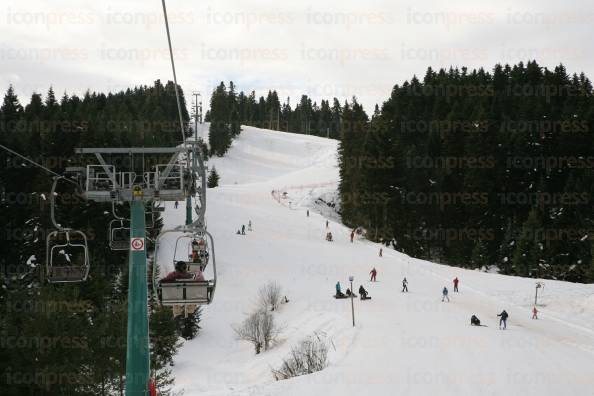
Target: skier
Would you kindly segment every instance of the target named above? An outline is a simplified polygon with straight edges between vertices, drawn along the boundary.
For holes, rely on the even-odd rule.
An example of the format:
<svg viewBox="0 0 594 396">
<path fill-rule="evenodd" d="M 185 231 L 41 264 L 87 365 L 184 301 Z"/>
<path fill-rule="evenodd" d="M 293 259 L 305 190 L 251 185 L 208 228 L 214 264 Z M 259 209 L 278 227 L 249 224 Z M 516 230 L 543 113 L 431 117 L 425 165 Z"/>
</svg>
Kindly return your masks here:
<svg viewBox="0 0 594 396">
<path fill-rule="evenodd" d="M 370 271 L 371 277 L 370 281 L 371 281 L 375 282 L 376 280 L 377 271 L 374 266 L 374 268 Z"/>
<path fill-rule="evenodd" d="M 341 291 L 341 286 L 339 281 L 338 280 L 335 286 L 336 292 L 336 293 L 335 297 L 338 298 L 344 297 L 344 295 Z"/>
<path fill-rule="evenodd" d="M 306 216 L 309 217 L 309 210 L 306 211 Z"/>
<path fill-rule="evenodd" d="M 326 220 L 326 228 L 329 228 L 329 222 L 330 221 Z"/>
<path fill-rule="evenodd" d="M 360 296 L 361 301 L 362 300 L 370 299 L 372 298 L 368 296 L 368 292 L 366 291 L 362 285 L 360 285 L 360 287 L 358 291 Z"/>
<path fill-rule="evenodd" d="M 248 225 L 248 231 L 252 231 L 252 224 L 251 220 L 249 220 Z"/>
<path fill-rule="evenodd" d="M 471 325 L 478 326 L 480 326 L 480 321 L 477 316 L 473 315 L 471 317 Z"/>
<path fill-rule="evenodd" d="M 408 288 L 407 286 L 408 282 L 406 278 L 407 277 L 405 277 L 402 282 L 403 287 L 402 292 L 408 292 Z"/>
<path fill-rule="evenodd" d="M 537 308 L 534 306 L 532 311 L 533 315 L 532 314 L 532 319 L 538 319 L 538 315 L 537 317 L 538 312 Z"/>
<path fill-rule="evenodd" d="M 448 296 L 448 291 L 447 287 L 444 286 L 443 290 L 442 291 L 442 301 L 443 303 L 445 299 L 447 299 L 449 303 L 450 301 L 450 300 Z"/>
<path fill-rule="evenodd" d="M 331 233 L 332 232 L 328 232 L 326 235 L 326 240 L 330 242 L 334 241 L 333 240 L 333 237 Z"/>
<path fill-rule="evenodd" d="M 241 232 L 242 235 L 245 235 L 245 225 L 242 225 Z"/>
<path fill-rule="evenodd" d="M 379 253 L 379 257 L 383 257 L 383 250 L 384 249 L 380 248 Z"/>
<path fill-rule="evenodd" d="M 508 314 L 504 309 L 500 314 L 496 315 L 501 318 L 500 320 L 499 327 L 501 330 L 501 326 L 503 323 L 503 330 L 507 329 L 506 328 L 506 322 L 509 315 Z"/>
<path fill-rule="evenodd" d="M 354 240 L 354 234 L 355 234 L 354 230 L 353 230 L 350 235 L 350 240 L 352 244 Z"/>
<path fill-rule="evenodd" d="M 178 201 L 175 201 L 174 206 L 175 209 L 179 208 L 178 207 Z"/>
<path fill-rule="evenodd" d="M 453 282 L 454 288 L 454 292 L 458 292 L 458 286 L 459 280 L 456 276 L 456 278 L 454 278 Z"/>
<path fill-rule="evenodd" d="M 193 263 L 199 262 L 198 261 L 198 255 L 199 245 L 197 240 L 195 239 L 193 239 L 191 243 L 191 247 L 192 253 L 191 258 Z"/>
<path fill-rule="evenodd" d="M 152 377 L 150 380 L 149 378 L 149 396 L 157 396 L 155 381 Z M 154 376 L 154 373 L 153 374 Z"/>
</svg>

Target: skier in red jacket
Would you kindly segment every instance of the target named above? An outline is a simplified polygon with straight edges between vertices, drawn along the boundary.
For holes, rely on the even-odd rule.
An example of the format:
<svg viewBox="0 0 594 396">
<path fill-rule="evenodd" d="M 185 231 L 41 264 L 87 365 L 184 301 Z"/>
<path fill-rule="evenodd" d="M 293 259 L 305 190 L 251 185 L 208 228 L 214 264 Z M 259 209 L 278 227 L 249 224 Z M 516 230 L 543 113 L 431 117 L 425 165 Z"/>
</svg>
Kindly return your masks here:
<svg viewBox="0 0 594 396">
<path fill-rule="evenodd" d="M 375 282 L 376 280 L 377 270 L 374 268 L 370 271 L 371 277 L 370 281 L 374 281 Z"/>
<path fill-rule="evenodd" d="M 456 277 L 453 281 L 454 288 L 454 292 L 459 292 L 458 287 L 459 279 Z"/>
<path fill-rule="evenodd" d="M 157 393 L 156 386 L 154 378 L 150 378 L 152 379 L 149 379 L 149 396 L 157 396 Z"/>
</svg>

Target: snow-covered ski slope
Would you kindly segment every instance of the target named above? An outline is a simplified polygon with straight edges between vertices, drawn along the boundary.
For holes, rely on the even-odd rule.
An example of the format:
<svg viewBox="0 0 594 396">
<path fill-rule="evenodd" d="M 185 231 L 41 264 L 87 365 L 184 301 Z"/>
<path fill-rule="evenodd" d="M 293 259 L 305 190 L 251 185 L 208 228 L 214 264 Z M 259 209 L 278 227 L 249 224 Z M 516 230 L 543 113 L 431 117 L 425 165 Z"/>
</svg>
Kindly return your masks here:
<svg viewBox="0 0 594 396">
<path fill-rule="evenodd" d="M 393 251 L 384 250 L 384 257 L 378 257 L 379 246 L 363 240 L 349 241 L 350 230 L 331 219 L 330 227 L 336 242 L 325 242 L 325 217 L 319 214 L 315 198 L 334 194 L 338 184 L 337 141 L 245 127 L 226 157 L 211 159 L 221 176 L 221 186 L 208 191 L 207 216 L 209 230 L 215 238 L 219 280 L 214 303 L 205 308 L 198 337 L 184 344 L 175 360 L 176 390 L 185 389 L 185 395 L 479 395 L 594 395 L 594 286 L 547 281 L 539 301 L 542 305 L 539 320 L 530 320 L 535 280 L 470 271 L 417 260 Z M 270 280 L 278 282 L 290 301 L 278 310 L 276 320 L 284 329 L 278 344 L 268 351 L 255 356 L 252 346 L 236 338 L 231 325 L 239 323 L 254 308 L 258 288 Z M 332 341 L 329 367 L 321 372 L 276 383 L 270 373 L 301 339 L 314 333 L 325 334 Z M 355 290 L 362 283 L 373 298 L 369 301 L 355 300 L 356 327 L 352 328 L 350 300 L 332 299 L 337 279 L 346 290 L 349 274 L 355 277 Z M 182 224 L 184 220 L 184 203 L 176 210 L 169 204 L 165 213 L 165 228 Z M 499 330 L 496 316 L 504 308 L 510 314 L 507 331 Z M 163 260 L 171 260 L 172 241 L 170 237 L 160 255 Z M 254 228 L 244 236 L 236 235 L 236 231 L 251 219 Z M 446 285 L 450 290 L 451 303 L 441 303 L 441 290 Z M 487 327 L 470 327 L 471 314 L 476 314 Z M 374 265 L 378 271 L 378 283 L 369 282 L 369 272 Z M 405 275 L 409 282 L 410 293 L 401 293 L 401 281 Z M 460 293 L 452 293 L 452 278 L 460 278 Z M 271 190 L 287 191 L 287 198 L 282 198 Z"/>
</svg>

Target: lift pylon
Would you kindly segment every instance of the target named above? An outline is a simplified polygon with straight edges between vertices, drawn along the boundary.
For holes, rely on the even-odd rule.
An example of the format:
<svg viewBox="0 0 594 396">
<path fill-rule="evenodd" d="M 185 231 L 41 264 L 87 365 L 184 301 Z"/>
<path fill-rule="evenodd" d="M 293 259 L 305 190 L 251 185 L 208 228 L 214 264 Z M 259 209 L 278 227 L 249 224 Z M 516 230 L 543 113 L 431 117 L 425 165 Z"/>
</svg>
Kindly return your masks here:
<svg viewBox="0 0 594 396">
<path fill-rule="evenodd" d="M 147 301 L 148 295 L 146 284 L 147 274 L 145 236 L 145 210 L 144 203 L 140 200 L 131 202 L 131 247 L 129 255 L 129 281 L 128 304 L 126 372 L 126 394 L 130 396 L 145 396 L 149 379 L 150 366 L 149 351 L 149 330 Z"/>
</svg>

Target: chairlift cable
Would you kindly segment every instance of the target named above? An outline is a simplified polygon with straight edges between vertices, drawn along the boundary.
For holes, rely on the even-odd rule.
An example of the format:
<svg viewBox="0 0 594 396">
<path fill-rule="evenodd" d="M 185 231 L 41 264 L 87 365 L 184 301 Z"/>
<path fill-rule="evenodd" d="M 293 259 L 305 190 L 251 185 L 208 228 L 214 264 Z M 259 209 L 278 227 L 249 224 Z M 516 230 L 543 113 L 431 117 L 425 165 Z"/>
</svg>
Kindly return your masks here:
<svg viewBox="0 0 594 396">
<path fill-rule="evenodd" d="M 54 178 L 54 180 L 50 194 L 50 214 L 51 220 L 54 226 L 58 231 L 63 232 L 69 231 L 72 229 L 68 228 L 64 228 L 59 224 L 56 222 L 55 217 L 55 191 L 59 180 L 61 179 L 65 179 L 65 177 L 63 176 L 58 176 Z"/>
<path fill-rule="evenodd" d="M 173 72 L 174 84 L 175 91 L 180 123 L 180 131 L 182 135 L 182 144 L 185 144 L 184 126 L 183 121 L 181 106 L 176 75 L 176 71 L 175 67 L 173 54 L 170 33 L 166 8 L 165 0 L 162 0 L 162 4 L 164 16 L 169 48 L 170 56 L 171 63 Z"/>
<path fill-rule="evenodd" d="M 15 155 L 44 170 L 52 174 L 57 177 L 63 177 L 63 176 L 32 160 L 7 147 L 1 144 L 0 143 L 0 148 L 1 148 Z M 71 180 L 65 179 L 73 183 Z"/>
</svg>

